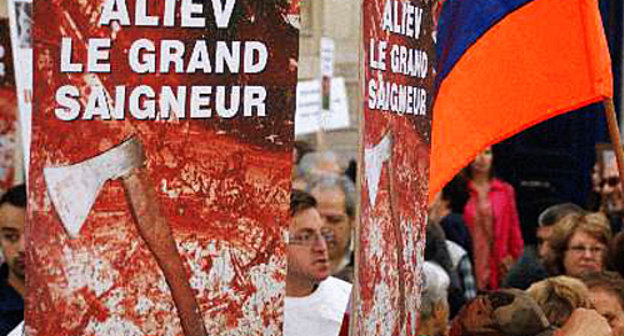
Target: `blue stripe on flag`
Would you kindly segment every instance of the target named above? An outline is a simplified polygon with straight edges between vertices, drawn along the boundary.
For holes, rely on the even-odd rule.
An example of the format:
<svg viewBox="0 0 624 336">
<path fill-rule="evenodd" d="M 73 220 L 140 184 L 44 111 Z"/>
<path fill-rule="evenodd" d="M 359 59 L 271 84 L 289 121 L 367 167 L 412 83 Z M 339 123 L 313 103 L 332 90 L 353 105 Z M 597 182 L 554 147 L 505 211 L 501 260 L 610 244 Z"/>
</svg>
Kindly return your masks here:
<svg viewBox="0 0 624 336">
<path fill-rule="evenodd" d="M 488 30 L 513 11 L 533 0 L 448 0 L 444 3 L 438 26 L 436 51 L 438 64 L 437 68 L 436 87 L 438 87 L 442 81 L 449 73 L 465 52 Z"/>
</svg>

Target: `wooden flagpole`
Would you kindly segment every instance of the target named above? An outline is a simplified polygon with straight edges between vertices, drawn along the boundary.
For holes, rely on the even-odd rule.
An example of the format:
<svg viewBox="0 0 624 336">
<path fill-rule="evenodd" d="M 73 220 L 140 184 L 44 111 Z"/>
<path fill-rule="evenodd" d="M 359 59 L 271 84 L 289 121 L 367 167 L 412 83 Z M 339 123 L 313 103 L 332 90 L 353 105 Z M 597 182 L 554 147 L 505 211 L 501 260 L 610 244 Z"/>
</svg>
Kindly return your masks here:
<svg viewBox="0 0 624 336">
<path fill-rule="evenodd" d="M 624 156 L 621 145 L 619 128 L 616 117 L 614 103 L 612 98 L 608 98 L 603 102 L 605 109 L 605 115 L 606 115 L 609 133 L 614 153 L 616 158 L 621 186 L 624 186 Z M 624 202 L 624 198 L 622 201 Z"/>
</svg>

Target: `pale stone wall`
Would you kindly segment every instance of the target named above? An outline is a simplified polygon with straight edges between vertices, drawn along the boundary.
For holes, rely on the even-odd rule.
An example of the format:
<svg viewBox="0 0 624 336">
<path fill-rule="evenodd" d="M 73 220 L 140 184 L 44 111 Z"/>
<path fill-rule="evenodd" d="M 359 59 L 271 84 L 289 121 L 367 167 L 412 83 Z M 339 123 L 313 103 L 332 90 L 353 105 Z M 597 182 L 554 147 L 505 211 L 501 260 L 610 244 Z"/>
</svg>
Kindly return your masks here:
<svg viewBox="0 0 624 336">
<path fill-rule="evenodd" d="M 0 0 L 0 17 L 8 17 L 7 4 L 8 0 Z"/>
<path fill-rule="evenodd" d="M 300 38 L 299 80 L 305 80 L 320 77 L 319 70 L 319 59 L 320 39 L 324 36 L 334 39 L 335 47 L 335 53 L 334 76 L 345 77 L 347 85 L 347 92 L 349 99 L 349 107 L 351 118 L 351 128 L 327 133 L 324 138 L 328 148 L 338 152 L 343 157 L 345 165 L 351 159 L 356 157 L 357 143 L 358 108 L 357 104 L 358 84 L 358 57 L 360 34 L 360 0 L 304 0 L 302 6 L 302 28 Z M 306 136 L 301 138 L 315 143 L 315 136 Z"/>
</svg>

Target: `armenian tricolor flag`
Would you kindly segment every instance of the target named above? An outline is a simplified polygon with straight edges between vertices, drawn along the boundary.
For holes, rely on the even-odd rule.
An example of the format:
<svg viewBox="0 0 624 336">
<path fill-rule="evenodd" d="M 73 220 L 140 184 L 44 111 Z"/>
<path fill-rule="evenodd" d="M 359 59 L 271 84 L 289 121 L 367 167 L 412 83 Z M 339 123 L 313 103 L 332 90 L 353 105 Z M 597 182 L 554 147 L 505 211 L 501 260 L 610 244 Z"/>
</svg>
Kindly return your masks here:
<svg viewBox="0 0 624 336">
<path fill-rule="evenodd" d="M 439 19 L 438 34 L 437 98 L 434 105 L 430 184 L 430 199 L 461 169 L 466 165 L 483 149 L 544 120 L 578 108 L 613 96 L 613 88 L 610 57 L 598 7 L 597 0 L 446 0 Z"/>
</svg>

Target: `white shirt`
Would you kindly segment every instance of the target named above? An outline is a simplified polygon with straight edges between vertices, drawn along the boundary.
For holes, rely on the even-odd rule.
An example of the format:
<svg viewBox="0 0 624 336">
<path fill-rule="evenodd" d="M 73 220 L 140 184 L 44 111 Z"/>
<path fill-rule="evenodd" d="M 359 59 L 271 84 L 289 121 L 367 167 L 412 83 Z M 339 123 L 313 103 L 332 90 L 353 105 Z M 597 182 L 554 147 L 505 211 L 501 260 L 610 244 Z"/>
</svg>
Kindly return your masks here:
<svg viewBox="0 0 624 336">
<path fill-rule="evenodd" d="M 311 294 L 305 297 L 285 297 L 284 336 L 338 336 L 345 311 L 348 309 L 347 305 L 349 301 L 352 285 L 342 280 L 330 276 L 325 280 L 319 284 L 318 288 Z"/>
<path fill-rule="evenodd" d="M 462 258 L 466 256 L 467 256 L 467 252 L 461 246 L 454 242 L 449 240 L 446 240 L 446 245 L 450 255 L 453 266 L 453 269 L 457 269 Z"/>
</svg>

